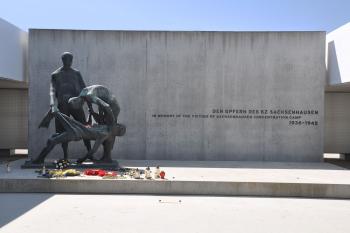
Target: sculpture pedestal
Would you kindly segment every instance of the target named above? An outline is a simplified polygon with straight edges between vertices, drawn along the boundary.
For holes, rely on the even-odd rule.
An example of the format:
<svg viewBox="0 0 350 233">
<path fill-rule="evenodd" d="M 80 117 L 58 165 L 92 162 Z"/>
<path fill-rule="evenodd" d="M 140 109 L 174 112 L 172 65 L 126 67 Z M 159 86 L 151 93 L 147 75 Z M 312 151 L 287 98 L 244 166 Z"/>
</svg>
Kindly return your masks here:
<svg viewBox="0 0 350 233">
<path fill-rule="evenodd" d="M 113 162 L 107 163 L 90 161 L 79 164 L 74 162 L 70 162 L 72 163 L 66 168 L 79 169 L 95 169 L 116 170 L 119 168 L 119 163 L 115 160 L 111 161 Z M 40 164 L 32 163 L 32 161 L 28 160 L 20 167 L 23 169 L 40 169 L 44 166 L 48 169 L 53 169 L 55 168 L 55 164 L 51 161 L 45 162 L 44 164 Z"/>
</svg>

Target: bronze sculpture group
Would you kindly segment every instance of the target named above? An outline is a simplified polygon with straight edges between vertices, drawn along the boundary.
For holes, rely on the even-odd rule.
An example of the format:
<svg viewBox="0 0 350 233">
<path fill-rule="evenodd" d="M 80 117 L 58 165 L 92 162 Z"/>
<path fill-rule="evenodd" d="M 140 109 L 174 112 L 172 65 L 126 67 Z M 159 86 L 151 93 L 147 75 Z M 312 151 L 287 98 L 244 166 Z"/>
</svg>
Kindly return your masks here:
<svg viewBox="0 0 350 233">
<path fill-rule="evenodd" d="M 111 152 L 114 146 L 115 136 L 123 136 L 126 131 L 126 127 L 117 121 L 120 110 L 118 103 L 115 97 L 106 87 L 99 85 L 86 86 L 79 71 L 72 68 L 73 54 L 66 52 L 62 54 L 63 66 L 53 72 L 51 76 L 50 95 L 50 109 L 43 119 L 39 126 L 47 128 L 54 117 L 55 121 L 56 133 L 49 138 L 46 145 L 37 158 L 33 159 L 31 163 L 38 164 L 44 163 L 46 157 L 57 144 L 61 144 L 63 149 L 64 159 L 68 159 L 68 142 L 75 141 L 83 140 L 87 151 L 86 155 L 78 159 L 77 162 L 81 163 L 88 159 L 105 163 L 112 163 Z M 93 156 L 101 145 L 103 145 L 103 155 L 100 160 L 96 160 Z M 88 120 L 86 120 L 83 108 L 84 103 L 88 105 L 89 114 Z M 98 106 L 98 112 L 96 113 L 92 106 L 94 104 Z M 91 149 L 91 140 L 96 141 Z M 92 125 L 92 117 L 96 123 Z"/>
</svg>

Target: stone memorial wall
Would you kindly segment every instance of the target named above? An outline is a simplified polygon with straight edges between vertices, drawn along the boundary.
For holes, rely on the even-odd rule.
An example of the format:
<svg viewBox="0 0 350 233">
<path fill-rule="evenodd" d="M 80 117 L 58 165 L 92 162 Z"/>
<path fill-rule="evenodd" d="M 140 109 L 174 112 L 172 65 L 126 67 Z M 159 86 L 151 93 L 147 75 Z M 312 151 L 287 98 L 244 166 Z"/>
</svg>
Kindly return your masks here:
<svg viewBox="0 0 350 233">
<path fill-rule="evenodd" d="M 119 121 L 127 126 L 127 134 L 116 141 L 113 153 L 114 159 L 217 160 L 294 161 L 318 161 L 322 160 L 323 148 L 325 64 L 325 32 L 186 32 L 142 31 L 101 31 L 32 29 L 29 33 L 29 61 L 30 65 L 29 110 L 29 157 L 36 157 L 46 142 L 48 136 L 54 132 L 53 124 L 49 130 L 38 128 L 38 124 L 49 107 L 49 92 L 50 74 L 61 65 L 60 56 L 64 51 L 70 51 L 74 54 L 73 67 L 80 71 L 87 85 L 98 84 L 105 85 L 114 93 L 121 107 Z M 86 153 L 82 142 L 70 143 L 69 150 L 72 158 L 77 158 Z M 62 157 L 62 149 L 58 145 L 49 157 Z"/>
</svg>

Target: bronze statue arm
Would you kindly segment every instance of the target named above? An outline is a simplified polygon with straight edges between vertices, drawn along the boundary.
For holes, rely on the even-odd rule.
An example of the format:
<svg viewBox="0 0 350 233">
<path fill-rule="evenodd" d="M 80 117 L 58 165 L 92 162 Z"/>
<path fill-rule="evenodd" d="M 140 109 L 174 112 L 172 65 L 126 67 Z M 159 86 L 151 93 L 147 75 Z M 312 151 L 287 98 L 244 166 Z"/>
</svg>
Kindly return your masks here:
<svg viewBox="0 0 350 233">
<path fill-rule="evenodd" d="M 85 83 L 80 72 L 78 70 L 77 74 L 79 82 L 80 88 L 80 93 L 85 87 L 86 89 L 86 85 Z M 92 104 L 88 101 L 87 102 L 88 107 L 89 111 L 89 112 L 93 112 Z"/>
<path fill-rule="evenodd" d="M 89 113 L 87 123 L 89 125 L 93 124 L 92 123 L 92 115 L 93 117 L 95 113 L 96 114 L 93 109 L 91 102 L 87 101 L 86 104 L 87 102 Z"/>
<path fill-rule="evenodd" d="M 95 96 L 92 96 L 91 98 L 91 102 L 96 104 L 106 110 L 109 116 L 112 121 L 111 123 L 114 123 L 115 122 L 115 118 L 112 110 L 109 104 L 104 101 L 101 99 Z"/>
<path fill-rule="evenodd" d="M 50 107 L 52 112 L 56 112 L 58 110 L 57 108 L 56 91 L 54 83 L 53 77 L 51 78 L 50 87 Z"/>
</svg>

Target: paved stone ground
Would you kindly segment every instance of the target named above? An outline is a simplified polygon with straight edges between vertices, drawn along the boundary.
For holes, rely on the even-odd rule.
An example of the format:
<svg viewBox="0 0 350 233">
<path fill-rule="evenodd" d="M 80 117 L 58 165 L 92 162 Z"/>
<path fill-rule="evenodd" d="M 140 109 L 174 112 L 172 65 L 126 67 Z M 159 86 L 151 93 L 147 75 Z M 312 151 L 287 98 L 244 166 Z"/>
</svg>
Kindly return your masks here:
<svg viewBox="0 0 350 233">
<path fill-rule="evenodd" d="M 5 164 L 9 162 L 11 162 L 22 159 L 27 159 L 27 155 L 11 155 L 9 156 L 0 156 L 0 164 Z"/>
<path fill-rule="evenodd" d="M 161 169 L 166 172 L 166 179 L 174 181 L 214 181 L 247 182 L 270 182 L 293 183 L 309 183 L 332 184 L 350 184 L 350 171 L 341 167 L 327 163 L 293 163 L 271 162 L 255 162 L 215 161 L 155 161 L 149 160 L 145 161 L 135 160 L 119 160 L 120 165 L 124 167 L 144 169 L 146 166 L 150 166 L 153 170 L 156 165 L 160 165 Z M 20 169 L 25 160 L 18 160 L 11 163 L 11 173 L 6 173 L 6 164 L 0 164 L 0 179 L 37 179 L 37 174 L 34 169 Z M 64 179 L 101 179 L 98 177 L 68 177 Z"/>
<path fill-rule="evenodd" d="M 325 162 L 328 163 L 332 164 L 345 168 L 349 170 L 350 168 L 350 162 L 349 160 L 335 159 L 325 159 Z"/>
<path fill-rule="evenodd" d="M 1 154 L 0 152 L 0 164 L 4 164 L 18 160 L 23 159 L 27 160 L 27 154 L 19 154 L 13 155 Z M 337 159 L 331 158 L 326 158 L 325 157 L 324 162 L 327 163 L 342 167 L 346 169 L 350 169 L 350 161 L 348 160 Z"/>
<path fill-rule="evenodd" d="M 4 164 L 18 160 L 23 159 L 27 160 L 27 154 L 23 154 L 7 155 L 7 153 L 0 150 L 0 164 Z M 325 158 L 324 161 L 327 164 L 332 164 L 349 170 L 350 168 L 350 161 L 336 158 Z"/>
<path fill-rule="evenodd" d="M 186 196 L 149 196 L 115 195 L 64 195 L 42 194 L 0 194 L 0 233 L 48 233 L 78 232 L 91 233 L 119 232 L 170 233 L 175 232 L 226 233 L 249 233 L 253 232 L 280 233 L 298 232 L 307 233 L 341 233 L 350 232 L 350 225 L 347 220 L 350 215 L 350 201 L 342 200 L 320 199 L 258 198 L 242 197 L 208 197 Z"/>
</svg>

